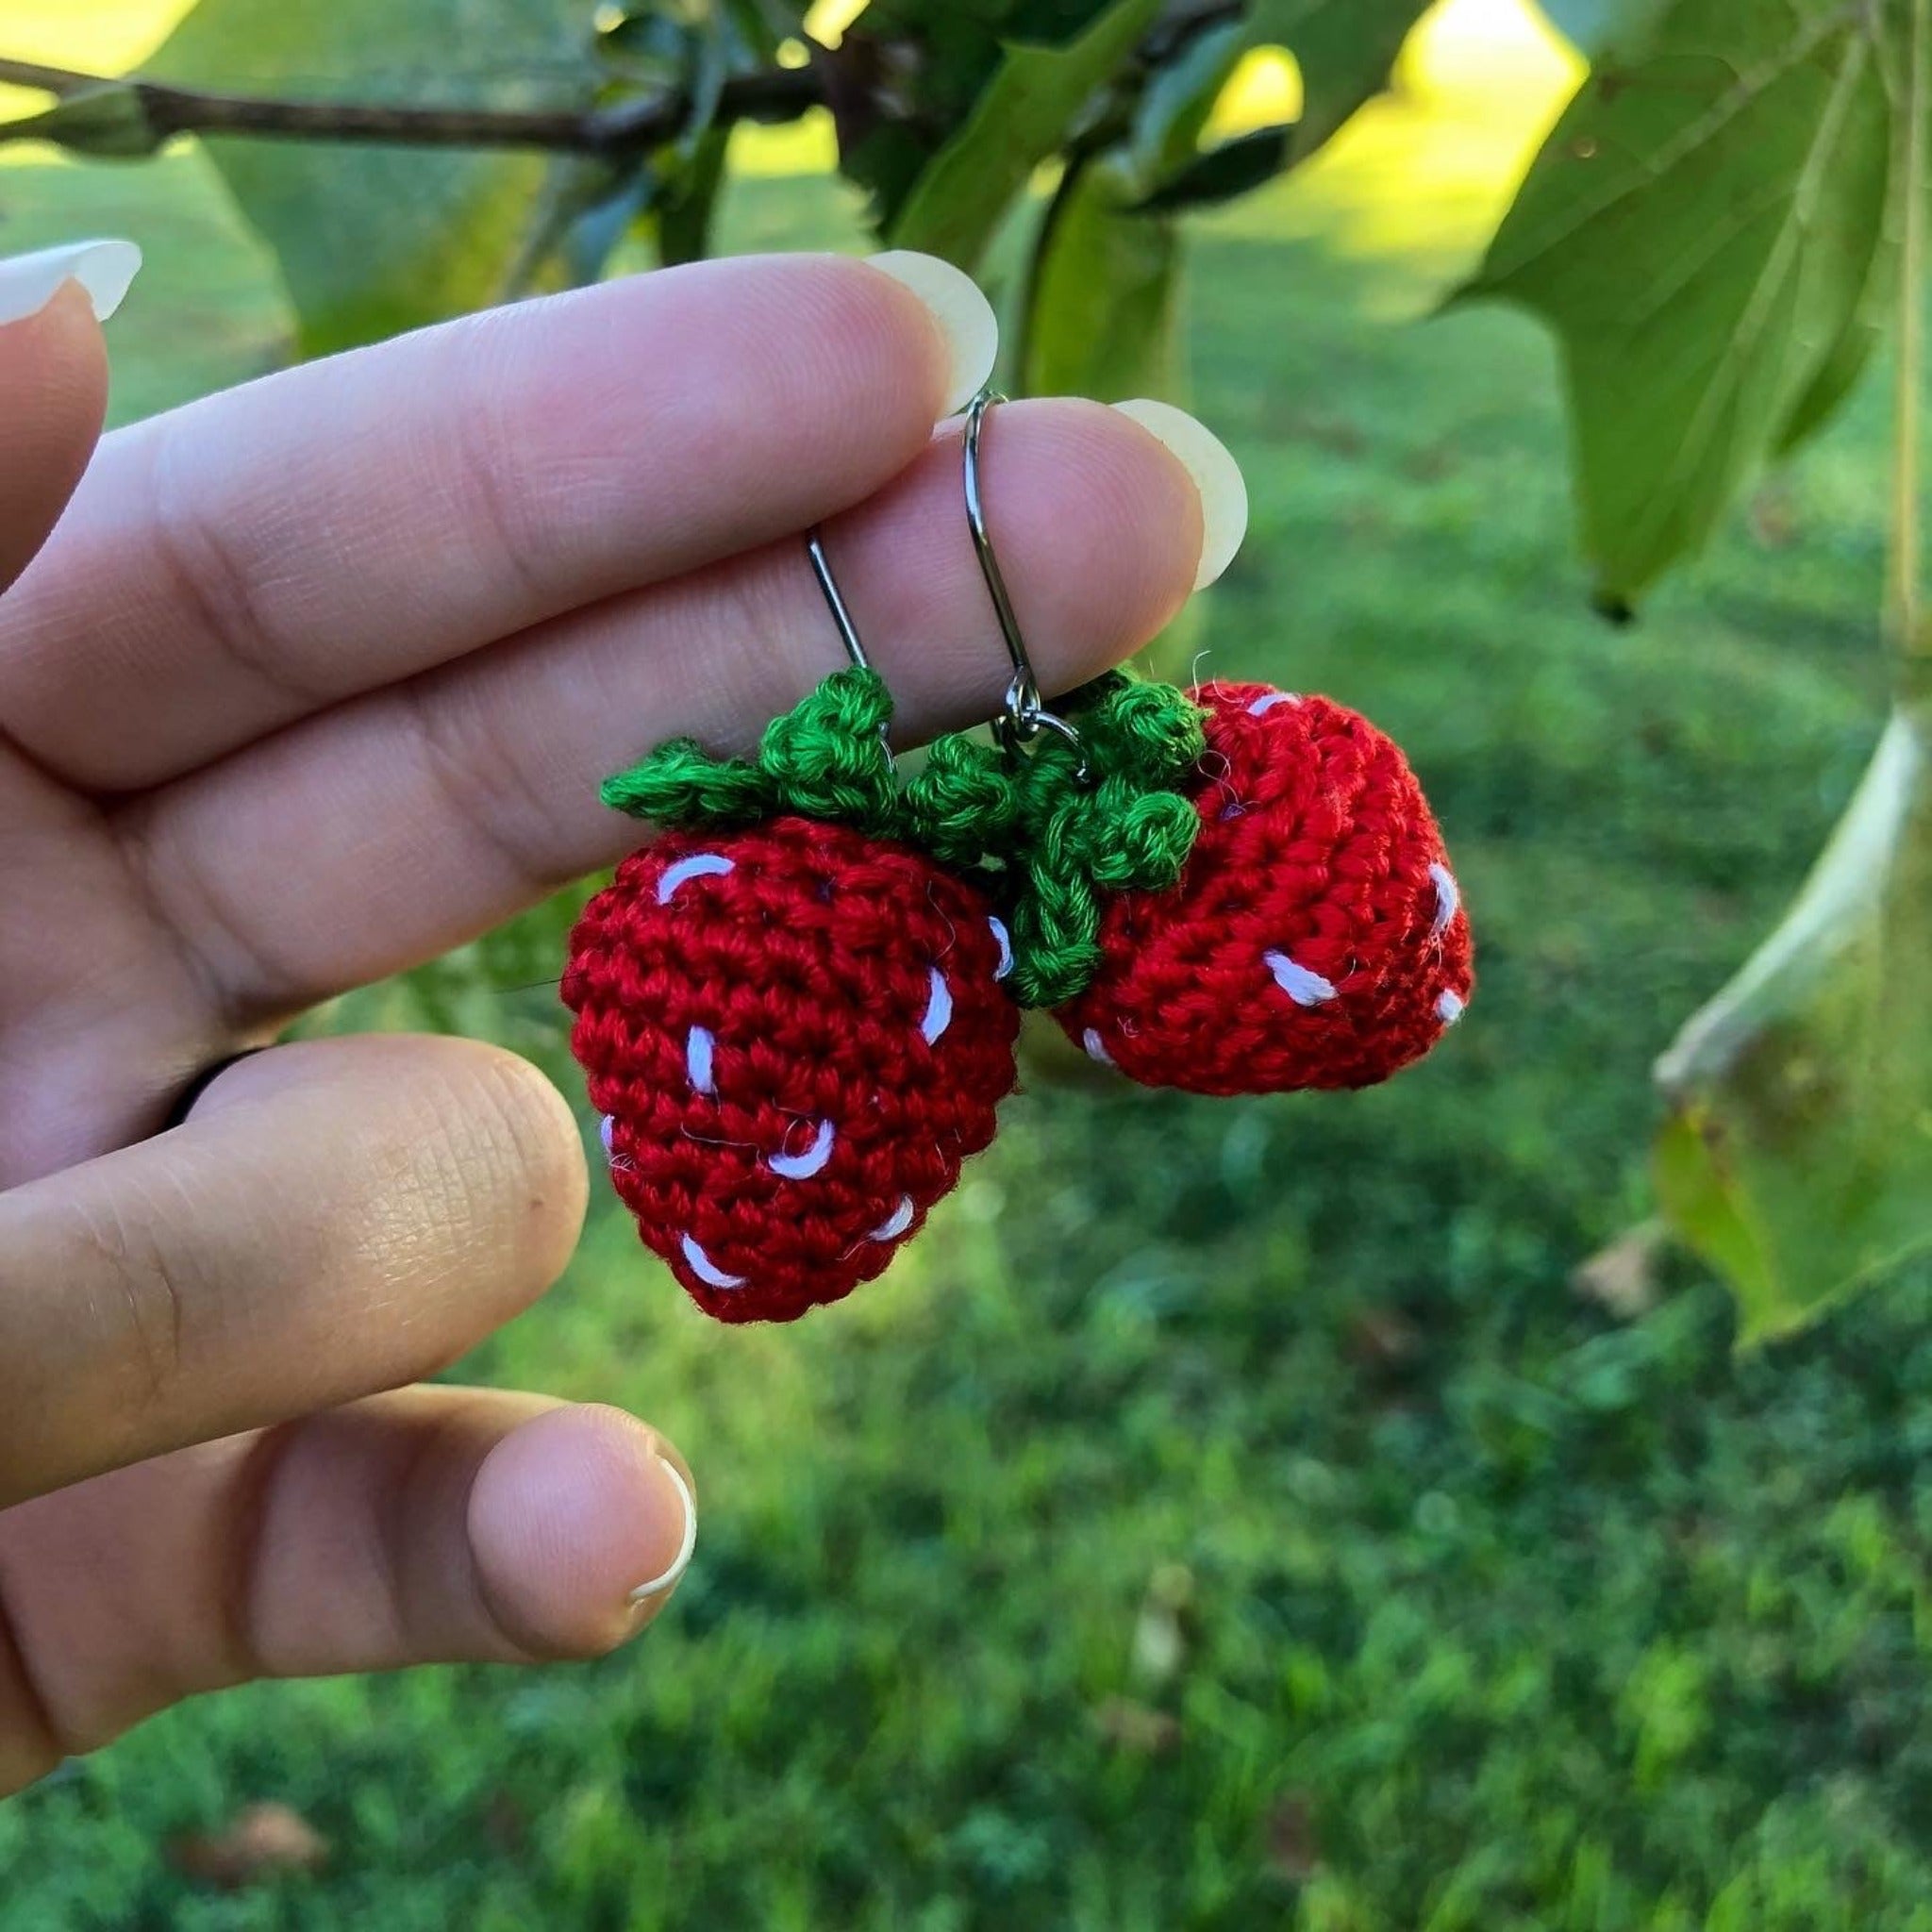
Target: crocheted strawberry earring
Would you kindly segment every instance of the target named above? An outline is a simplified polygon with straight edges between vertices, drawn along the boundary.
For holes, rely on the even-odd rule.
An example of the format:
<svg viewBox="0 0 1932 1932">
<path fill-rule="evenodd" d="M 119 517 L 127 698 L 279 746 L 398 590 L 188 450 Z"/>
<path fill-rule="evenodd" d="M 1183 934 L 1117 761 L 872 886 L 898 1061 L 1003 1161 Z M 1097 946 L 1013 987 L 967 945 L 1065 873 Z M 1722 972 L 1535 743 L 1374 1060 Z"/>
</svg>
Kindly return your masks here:
<svg viewBox="0 0 1932 1932">
<path fill-rule="evenodd" d="M 807 552 L 851 662 L 765 731 L 755 759 L 715 758 L 685 737 L 605 782 L 604 802 L 661 830 L 589 905 L 573 936 L 562 990 L 615 1184 L 642 1235 L 701 1307 L 723 1321 L 790 1320 L 878 1274 L 994 1134 L 996 1106 L 1013 1087 L 1020 1009 L 1045 1007 L 1090 1054 L 1141 1083 L 1223 1095 L 1373 1085 L 1424 1054 L 1465 1009 L 1473 984 L 1470 931 L 1436 823 L 1400 750 L 1358 715 L 1325 699 L 1244 684 L 1177 689 L 1110 673 L 1046 708 L 988 530 L 981 490 L 987 393 L 969 408 L 961 441 L 969 526 L 1013 672 L 991 734 L 941 737 L 911 777 L 898 774 L 888 740 L 893 704 L 867 657 L 816 532 Z"/>
</svg>

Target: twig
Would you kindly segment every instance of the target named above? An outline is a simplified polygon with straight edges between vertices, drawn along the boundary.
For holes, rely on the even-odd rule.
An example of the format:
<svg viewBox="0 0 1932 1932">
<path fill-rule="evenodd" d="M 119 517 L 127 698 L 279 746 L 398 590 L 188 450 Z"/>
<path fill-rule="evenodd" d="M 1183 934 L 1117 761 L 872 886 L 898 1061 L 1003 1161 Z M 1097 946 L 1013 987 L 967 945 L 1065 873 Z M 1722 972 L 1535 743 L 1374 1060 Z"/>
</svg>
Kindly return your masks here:
<svg viewBox="0 0 1932 1932">
<path fill-rule="evenodd" d="M 674 90 L 605 108 L 551 110 L 488 109 L 258 97 L 179 88 L 136 78 L 125 80 L 0 58 L 0 82 L 48 92 L 62 99 L 95 89 L 128 89 L 137 98 L 148 125 L 161 141 L 183 133 L 435 148 L 525 148 L 612 158 L 650 150 L 679 135 L 689 119 L 691 103 L 684 90 Z M 774 68 L 726 80 L 716 109 L 721 120 L 795 118 L 824 100 L 823 79 L 814 68 Z M 0 141 L 11 138 L 0 124 Z"/>
</svg>

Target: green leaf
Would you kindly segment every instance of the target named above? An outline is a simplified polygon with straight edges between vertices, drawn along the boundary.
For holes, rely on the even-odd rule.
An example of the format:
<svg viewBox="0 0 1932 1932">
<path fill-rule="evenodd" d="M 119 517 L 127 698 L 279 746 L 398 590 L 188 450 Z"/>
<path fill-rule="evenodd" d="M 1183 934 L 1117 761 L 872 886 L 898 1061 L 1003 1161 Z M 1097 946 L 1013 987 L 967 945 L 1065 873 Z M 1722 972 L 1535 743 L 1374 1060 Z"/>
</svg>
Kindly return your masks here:
<svg viewBox="0 0 1932 1932">
<path fill-rule="evenodd" d="M 206 144 L 244 214 L 274 248 L 294 303 L 302 349 L 315 355 L 391 334 L 493 301 L 516 263 L 545 174 L 544 158 L 223 138 Z M 347 98 L 529 108 L 587 106 L 596 80 L 585 8 L 575 0 L 338 0 L 326 6 L 291 6 L 284 0 L 201 0 L 149 64 L 149 75 L 182 85 L 313 98 L 325 75 L 327 92 Z"/>
<path fill-rule="evenodd" d="M 1296 151 L 1296 128 L 1292 124 L 1260 128 L 1202 153 L 1138 205 L 1144 212 L 1158 213 L 1215 205 L 1249 192 L 1287 169 Z"/>
<path fill-rule="evenodd" d="M 25 119 L 0 124 L 0 141 L 36 140 L 55 143 L 73 153 L 97 158 L 143 158 L 158 152 L 166 138 L 151 125 L 139 90 L 120 82 L 108 82 L 67 93 L 53 108 Z"/>
<path fill-rule="evenodd" d="M 871 194 L 877 231 L 888 235 L 926 167 L 967 121 L 999 73 L 1011 44 L 1059 44 L 1091 25 L 1108 0 L 1076 0 L 1076 5 L 1028 4 L 1028 0 L 968 0 L 968 4 L 935 6 L 928 0 L 872 0 L 834 51 L 821 50 L 814 60 L 825 78 L 844 173 Z"/>
<path fill-rule="evenodd" d="M 1467 295 L 1509 298 L 1545 318 L 1563 344 L 1586 545 L 1607 603 L 1628 605 L 1673 563 L 1700 545 L 1765 459 L 1824 419 L 1863 360 L 1868 295 L 1877 280 L 1890 190 L 1892 112 L 1885 75 L 1901 0 L 1668 0 L 1616 34 L 1541 151 Z"/>
<path fill-rule="evenodd" d="M 659 261 L 668 266 L 701 259 L 709 253 L 714 214 L 723 184 L 731 131 L 727 125 L 708 127 L 656 203 Z"/>
<path fill-rule="evenodd" d="M 1688 1024 L 1657 1070 L 1672 1112 L 1656 1148 L 1662 1208 L 1682 1237 L 1725 1276 L 1740 1301 L 1742 1339 L 1756 1341 L 1794 1328 L 1932 1243 L 1932 796 L 1925 745 L 1918 728 L 1903 712 L 1892 719 L 1853 802 L 1789 916 L 1724 991 Z"/>
<path fill-rule="evenodd" d="M 1792 452 L 1827 423 L 1855 389 L 1890 328 L 1896 310 L 1901 262 L 1898 239 L 1888 232 L 1880 237 L 1864 292 L 1840 335 L 1779 428 L 1773 454 L 1779 458 Z"/>
<path fill-rule="evenodd" d="M 894 31 L 936 35 L 957 26 L 1003 42 L 1053 46 L 1065 44 L 1087 31 L 1108 5 L 1108 0 L 950 0 L 942 7 L 934 7 L 929 0 L 874 0 L 861 19 L 868 31 Z"/>
<path fill-rule="evenodd" d="M 1191 142 L 1186 152 L 1173 156 L 1142 205 L 1153 213 L 1213 205 L 1241 195 L 1314 156 L 1367 102 L 1385 90 L 1399 53 L 1428 0 L 1261 0 L 1239 29 L 1233 52 L 1236 57 L 1253 47 L 1279 43 L 1294 53 L 1304 79 L 1304 108 L 1298 122 L 1258 129 L 1198 154 Z"/>
<path fill-rule="evenodd" d="M 508 301 L 585 283 L 601 272 L 602 258 L 594 252 L 611 242 L 611 215 L 639 187 L 638 174 L 622 175 L 608 163 L 573 155 L 556 157 L 524 217 L 524 232 L 517 250 L 491 299 Z"/>
<path fill-rule="evenodd" d="M 892 244 L 940 254 L 970 271 L 1036 168 L 1059 151 L 1098 89 L 1118 73 L 1161 10 L 1162 0 L 1113 0 L 1084 33 L 1062 47 L 1014 45 L 1005 51 L 997 71 L 966 122 L 923 171 L 890 232 Z"/>
<path fill-rule="evenodd" d="M 566 286 L 586 286 L 601 278 L 614 252 L 632 228 L 646 222 L 657 192 L 657 180 L 647 166 L 626 175 L 608 195 L 581 210 L 570 223 L 557 244 L 562 278 Z"/>
<path fill-rule="evenodd" d="M 1176 397 L 1184 384 L 1181 323 L 1181 240 L 1174 222 L 1136 213 L 1136 178 L 1120 158 L 1077 166 L 1064 178 L 1041 231 L 1029 283 L 1019 368 L 1022 391 L 1032 394 L 1080 394 L 1111 401 L 1139 396 Z"/>
<path fill-rule="evenodd" d="M 1239 18 L 1190 36 L 1154 65 L 1135 105 L 1124 150 L 1143 197 L 1155 185 L 1195 158 L 1203 133 L 1219 97 L 1253 42 L 1248 25 Z"/>
<path fill-rule="evenodd" d="M 1327 142 L 1367 102 L 1385 90 L 1401 48 L 1432 0 L 1258 0 L 1250 17 L 1253 44 L 1283 44 L 1294 54 L 1303 77 L 1304 106 L 1290 161 L 1304 160 Z"/>
</svg>

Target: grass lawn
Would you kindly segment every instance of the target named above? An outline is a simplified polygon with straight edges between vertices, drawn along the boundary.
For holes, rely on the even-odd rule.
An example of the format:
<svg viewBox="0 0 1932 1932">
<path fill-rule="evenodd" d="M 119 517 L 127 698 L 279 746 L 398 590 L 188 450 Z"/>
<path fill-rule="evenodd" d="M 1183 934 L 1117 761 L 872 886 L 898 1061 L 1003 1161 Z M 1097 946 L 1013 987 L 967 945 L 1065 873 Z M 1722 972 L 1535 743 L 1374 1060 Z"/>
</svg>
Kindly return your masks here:
<svg viewBox="0 0 1932 1932">
<path fill-rule="evenodd" d="M 591 1668 L 260 1687 L 172 1714 L 0 1811 L 0 1927 L 684 1928 L 1305 1928 L 1305 1932 L 1814 1932 L 1932 1927 L 1932 1273 L 1912 1270 L 1804 1338 L 1739 1360 L 1724 1295 L 1686 1263 L 1666 1263 L 1651 1312 L 1621 1322 L 1571 1290 L 1573 1264 L 1647 1212 L 1648 1062 L 1774 918 L 1852 787 L 1875 734 L 1884 401 L 1875 390 L 1628 632 L 1591 619 L 1572 542 L 1553 354 L 1529 324 L 1491 310 L 1414 322 L 1472 220 L 1451 183 L 1379 229 L 1348 198 L 1362 173 L 1247 202 L 1202 230 L 1193 339 L 1197 405 L 1241 456 L 1255 494 L 1253 536 L 1196 642 L 1212 671 L 1324 690 L 1367 710 L 1407 743 L 1446 824 L 1480 939 L 1481 993 L 1450 1046 L 1388 1090 L 1353 1097 L 1215 1104 L 1041 1079 L 908 1260 L 839 1312 L 770 1335 L 707 1326 L 604 1212 L 567 1283 L 465 1372 L 633 1406 L 671 1429 L 706 1484 L 701 1555 L 675 1606 L 640 1649 Z M 120 226 L 158 243 L 119 340 L 124 414 L 259 367 L 280 326 L 263 268 L 189 158 L 146 170 L 0 167 L 0 239 Z M 554 914 L 338 1018 L 392 1018 L 412 1002 L 556 1061 Z M 230 1895 L 194 1889 L 164 1846 L 261 1798 L 292 1804 L 335 1847 L 325 1872 Z M 837 194 L 776 176 L 738 190 L 730 239 L 741 247 L 840 233 Z"/>
</svg>

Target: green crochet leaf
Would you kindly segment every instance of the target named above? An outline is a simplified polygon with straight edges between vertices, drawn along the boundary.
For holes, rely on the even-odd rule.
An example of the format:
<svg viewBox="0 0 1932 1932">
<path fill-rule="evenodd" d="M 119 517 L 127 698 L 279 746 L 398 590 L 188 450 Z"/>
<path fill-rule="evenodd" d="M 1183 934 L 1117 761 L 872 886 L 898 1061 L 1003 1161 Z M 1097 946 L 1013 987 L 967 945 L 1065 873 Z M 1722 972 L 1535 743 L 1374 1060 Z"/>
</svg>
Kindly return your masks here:
<svg viewBox="0 0 1932 1932">
<path fill-rule="evenodd" d="M 1001 905 L 1014 948 L 1013 992 L 1025 1007 L 1057 1005 L 1085 990 L 1101 963 L 1099 930 L 1108 891 L 1164 889 L 1177 882 L 1199 828 L 1194 806 L 1180 790 L 1206 748 L 1201 711 L 1178 690 L 1114 673 L 1082 689 L 1067 706 L 1081 736 L 1088 771 L 1082 777 L 1079 753 L 1058 737 L 1042 735 L 1031 752 L 1015 759 L 969 737 L 941 740 L 904 797 L 908 837 L 947 863 L 986 868 L 988 886 Z"/>
<path fill-rule="evenodd" d="M 851 668 L 833 674 L 793 709 L 766 726 L 757 762 L 772 782 L 782 809 L 805 817 L 845 824 L 879 837 L 899 835 L 898 778 L 886 733 L 894 708 L 882 680 L 873 671 Z"/>
<path fill-rule="evenodd" d="M 706 754 L 694 739 L 685 736 L 661 744 L 641 762 L 605 780 L 599 791 L 605 806 L 669 829 L 693 829 L 709 825 L 740 825 L 757 822 L 777 808 L 775 790 L 770 778 L 755 765 L 741 759 L 716 759 Z"/>
<path fill-rule="evenodd" d="M 1001 907 L 1015 951 L 1010 988 L 1024 1006 L 1055 1006 L 1083 991 L 1102 960 L 1098 935 L 1108 893 L 1164 889 L 1178 881 L 1199 826 L 1185 786 L 1205 748 L 1201 711 L 1177 689 L 1108 673 L 1065 701 L 1080 734 L 1084 757 L 1058 736 L 1043 734 L 1030 751 L 1015 758 L 972 733 L 936 741 L 918 774 L 902 785 L 887 741 L 892 701 L 877 674 L 854 668 L 833 674 L 793 709 L 766 727 L 756 761 L 712 758 L 689 737 L 670 741 L 603 785 L 606 805 L 671 829 L 743 825 L 781 812 L 842 824 L 915 845 L 949 870 L 975 875 Z"/>
</svg>

